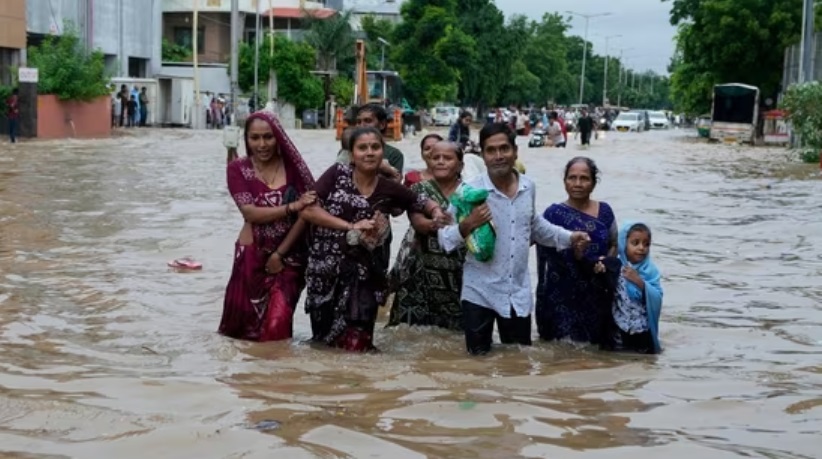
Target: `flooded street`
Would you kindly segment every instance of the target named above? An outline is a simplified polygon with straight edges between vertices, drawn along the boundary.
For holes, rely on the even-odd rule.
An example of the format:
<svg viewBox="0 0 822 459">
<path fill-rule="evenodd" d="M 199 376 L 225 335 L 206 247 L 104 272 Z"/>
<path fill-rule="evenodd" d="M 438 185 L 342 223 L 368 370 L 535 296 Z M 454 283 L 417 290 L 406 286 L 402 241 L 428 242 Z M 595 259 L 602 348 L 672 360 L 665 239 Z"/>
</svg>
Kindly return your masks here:
<svg viewBox="0 0 822 459">
<path fill-rule="evenodd" d="M 520 155 L 538 186 L 538 209 L 565 199 L 561 169 L 570 157 L 583 153 L 595 159 L 604 175 L 593 196 L 611 204 L 619 219 L 644 218 L 654 231 L 654 259 L 665 275 L 661 331 L 664 353 L 657 357 L 611 354 L 563 343 L 539 343 L 528 349 L 498 346 L 487 358 L 468 358 L 461 334 L 403 327 L 384 330 L 385 310 L 376 337 L 379 355 L 350 355 L 309 345 L 310 325 L 301 307 L 296 313 L 294 342 L 256 344 L 229 340 L 216 333 L 241 218 L 225 188 L 225 156 L 220 132 L 146 130 L 107 140 L 0 144 L 0 457 L 141 458 L 583 458 L 822 458 L 822 180 L 817 179 L 818 166 L 785 166 L 787 150 L 709 145 L 685 138 L 681 131 L 609 135 L 586 150 L 529 149 L 520 137 Z M 331 164 L 339 147 L 330 131 L 291 131 L 316 177 Z M 201 272 L 174 273 L 165 266 L 169 260 L 190 255 L 205 264 Z M 421 165 L 416 139 L 399 144 L 412 168 Z M 394 219 L 395 234 L 405 233 L 405 217 Z"/>
</svg>

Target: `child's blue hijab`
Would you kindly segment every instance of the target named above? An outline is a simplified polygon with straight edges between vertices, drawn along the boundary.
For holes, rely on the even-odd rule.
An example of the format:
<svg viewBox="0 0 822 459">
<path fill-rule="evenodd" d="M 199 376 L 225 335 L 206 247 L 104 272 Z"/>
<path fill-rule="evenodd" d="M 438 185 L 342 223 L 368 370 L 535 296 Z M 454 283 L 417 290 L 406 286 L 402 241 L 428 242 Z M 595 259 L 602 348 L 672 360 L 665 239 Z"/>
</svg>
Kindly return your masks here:
<svg viewBox="0 0 822 459">
<path fill-rule="evenodd" d="M 618 256 L 623 265 L 633 267 L 638 273 L 645 283 L 645 302 L 649 326 L 657 353 L 661 348 L 658 337 L 658 326 L 662 303 L 663 291 L 661 285 L 661 273 L 651 259 L 650 247 L 648 254 L 644 260 L 636 264 L 629 262 L 626 255 L 627 240 L 630 230 L 635 226 L 641 224 L 648 228 L 649 233 L 651 227 L 641 221 L 625 221 L 620 227 L 618 238 Z M 631 282 L 626 282 L 628 293 L 631 298 L 641 302 L 643 297 L 643 292 Z"/>
</svg>

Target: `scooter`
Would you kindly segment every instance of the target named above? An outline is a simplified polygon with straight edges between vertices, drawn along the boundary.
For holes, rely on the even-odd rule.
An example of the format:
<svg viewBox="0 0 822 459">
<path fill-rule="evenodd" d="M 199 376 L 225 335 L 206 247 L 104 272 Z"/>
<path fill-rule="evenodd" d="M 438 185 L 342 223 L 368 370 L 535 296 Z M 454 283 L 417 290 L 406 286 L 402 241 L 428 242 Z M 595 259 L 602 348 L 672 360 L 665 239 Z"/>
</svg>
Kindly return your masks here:
<svg viewBox="0 0 822 459">
<path fill-rule="evenodd" d="M 540 128 L 535 129 L 531 132 L 531 136 L 529 140 L 528 146 L 531 148 L 546 146 L 547 132 Z"/>
</svg>

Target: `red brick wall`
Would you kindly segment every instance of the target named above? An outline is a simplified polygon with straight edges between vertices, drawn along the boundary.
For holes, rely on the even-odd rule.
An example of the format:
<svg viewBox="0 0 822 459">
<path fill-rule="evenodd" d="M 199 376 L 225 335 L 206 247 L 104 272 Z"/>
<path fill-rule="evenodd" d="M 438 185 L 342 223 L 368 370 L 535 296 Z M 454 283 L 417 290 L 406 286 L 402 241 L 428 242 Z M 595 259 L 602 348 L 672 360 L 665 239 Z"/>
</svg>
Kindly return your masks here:
<svg viewBox="0 0 822 459">
<path fill-rule="evenodd" d="M 37 137 L 44 139 L 75 138 L 102 138 L 111 136 L 111 100 L 109 96 L 104 96 L 88 102 L 74 101 L 60 101 L 55 95 L 39 95 L 37 103 Z"/>
</svg>

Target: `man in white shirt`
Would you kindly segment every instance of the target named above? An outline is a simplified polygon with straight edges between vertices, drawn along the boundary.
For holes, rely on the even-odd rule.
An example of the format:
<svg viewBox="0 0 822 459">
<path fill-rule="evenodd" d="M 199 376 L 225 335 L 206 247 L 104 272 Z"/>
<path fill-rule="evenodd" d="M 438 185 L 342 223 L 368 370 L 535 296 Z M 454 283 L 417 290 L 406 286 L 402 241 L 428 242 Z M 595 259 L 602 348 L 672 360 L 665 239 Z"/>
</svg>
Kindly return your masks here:
<svg viewBox="0 0 822 459">
<path fill-rule="evenodd" d="M 496 320 L 501 342 L 531 345 L 531 318 L 533 299 L 528 268 L 528 258 L 532 241 L 562 249 L 573 246 L 583 249 L 591 240 L 585 232 L 571 232 L 550 223 L 535 212 L 535 185 L 529 178 L 518 173 L 514 167 L 517 159 L 516 135 L 507 124 L 492 123 L 485 126 L 480 133 L 480 144 L 487 172 L 466 182 L 469 186 L 488 189 L 489 193 L 487 201 L 473 210 L 471 214 L 461 222 L 441 229 L 438 234 L 440 245 L 449 252 L 464 246 L 467 235 L 486 222 L 493 222 L 496 234 L 495 252 L 491 261 L 479 262 L 469 252 L 464 265 L 462 295 L 463 319 L 467 350 L 472 354 L 479 355 L 490 352 L 494 324 Z M 449 211 L 454 214 L 453 206 Z"/>
</svg>

